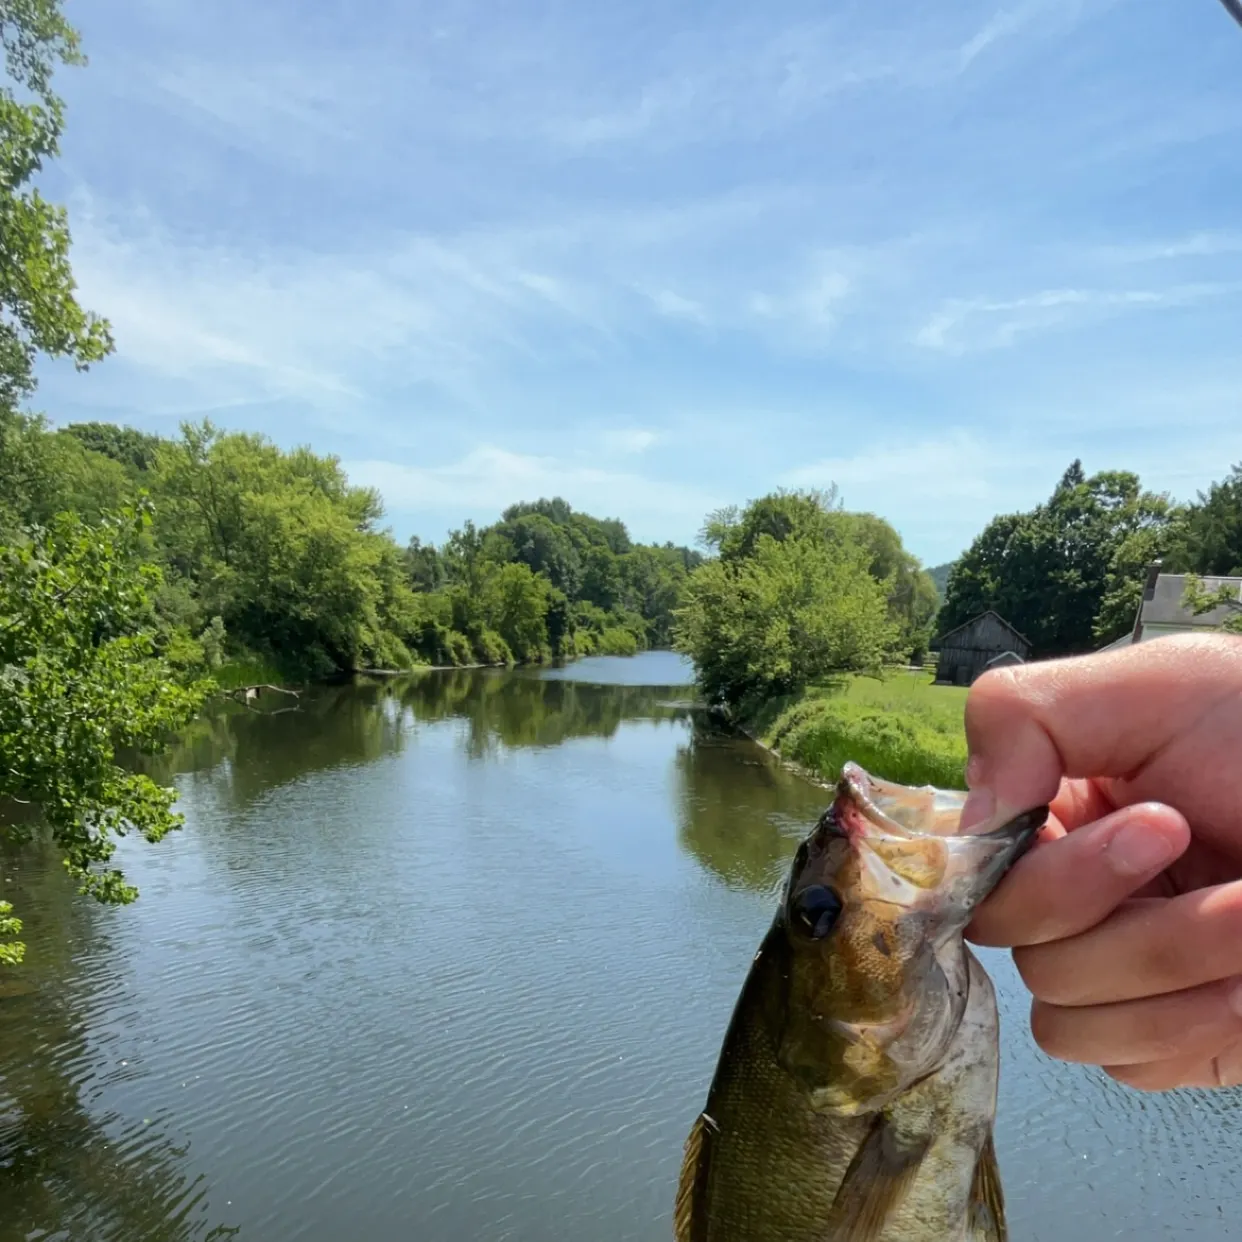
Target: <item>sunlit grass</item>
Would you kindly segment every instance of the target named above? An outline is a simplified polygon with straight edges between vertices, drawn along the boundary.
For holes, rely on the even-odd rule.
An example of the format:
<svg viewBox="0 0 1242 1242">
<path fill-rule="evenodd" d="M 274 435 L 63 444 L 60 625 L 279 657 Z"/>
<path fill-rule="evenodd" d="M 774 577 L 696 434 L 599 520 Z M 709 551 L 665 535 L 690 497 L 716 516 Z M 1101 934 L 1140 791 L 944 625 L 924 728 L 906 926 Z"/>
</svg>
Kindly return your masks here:
<svg viewBox="0 0 1242 1242">
<path fill-rule="evenodd" d="M 900 669 L 881 678 L 851 677 L 828 685 L 812 687 L 804 694 L 770 702 L 749 718 L 750 727 L 768 745 L 775 747 L 783 756 L 832 781 L 845 762 L 851 760 L 878 776 L 906 784 L 933 784 L 943 788 L 964 789 L 964 766 L 967 758 L 963 721 L 966 688 L 932 685 L 932 673 L 912 673 Z"/>
</svg>

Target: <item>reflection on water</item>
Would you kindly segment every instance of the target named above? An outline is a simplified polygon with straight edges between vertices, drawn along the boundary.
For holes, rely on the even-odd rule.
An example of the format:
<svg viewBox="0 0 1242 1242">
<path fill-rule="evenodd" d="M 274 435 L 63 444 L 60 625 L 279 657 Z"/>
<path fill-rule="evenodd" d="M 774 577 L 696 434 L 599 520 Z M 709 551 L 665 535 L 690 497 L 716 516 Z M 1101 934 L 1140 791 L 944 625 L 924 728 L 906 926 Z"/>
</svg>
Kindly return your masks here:
<svg viewBox="0 0 1242 1242">
<path fill-rule="evenodd" d="M 24 967 L 0 975 L 0 1242 L 39 1238 L 49 1242 L 132 1242 L 211 1242 L 235 1235 L 232 1227 L 211 1221 L 205 1176 L 192 1174 L 185 1164 L 186 1144 L 175 1117 L 167 1114 L 138 1118 L 108 1106 L 109 1089 L 125 1077 L 126 1063 L 116 1064 L 102 1052 L 109 1039 L 109 1021 L 95 989 L 108 987 L 105 980 L 91 977 L 90 963 L 108 954 L 107 938 L 92 927 L 87 908 L 72 900 L 72 883 L 46 852 L 37 847 L 0 853 L 4 897 L 20 904 L 29 953 Z"/>
<path fill-rule="evenodd" d="M 108 911 L 74 900 L 64 874 L 38 849 L 2 860 L 0 892 L 28 915 L 30 964 L 0 984 L 0 1238 L 197 1242 L 228 1229 L 256 1242 L 332 1242 L 356 1233 L 372 1241 L 665 1242 L 682 1141 L 708 1085 L 720 1038 L 792 850 L 829 797 L 715 726 L 695 707 L 683 660 L 653 652 L 633 660 L 593 660 L 554 670 L 450 672 L 316 689 L 297 712 L 270 717 L 227 706 L 191 728 L 163 771 L 180 786 L 188 826 L 155 848 L 126 841 L 121 859 L 143 891 L 137 906 Z M 1242 1201 L 1234 1187 L 1240 1127 L 1237 1093 L 1144 1097 L 1040 1055 L 1025 1029 L 1027 1001 L 1007 956 L 991 953 L 1006 1029 L 998 1137 L 1015 1242 L 1228 1238 Z"/>
<path fill-rule="evenodd" d="M 729 884 L 774 896 L 799 842 L 832 798 L 829 791 L 799 779 L 755 746 L 700 716 L 675 755 L 679 841 L 701 864 Z"/>
</svg>

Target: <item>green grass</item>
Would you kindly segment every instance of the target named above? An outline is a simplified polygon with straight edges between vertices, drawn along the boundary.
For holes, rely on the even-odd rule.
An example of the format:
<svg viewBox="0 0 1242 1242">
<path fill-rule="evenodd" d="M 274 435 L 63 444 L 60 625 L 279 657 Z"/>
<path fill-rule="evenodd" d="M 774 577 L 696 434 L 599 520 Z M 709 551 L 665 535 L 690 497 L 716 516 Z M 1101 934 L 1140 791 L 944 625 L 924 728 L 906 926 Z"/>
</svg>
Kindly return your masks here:
<svg viewBox="0 0 1242 1242">
<path fill-rule="evenodd" d="M 880 679 L 853 676 L 769 703 L 743 718 L 751 731 L 780 754 L 828 780 L 835 780 L 844 762 L 852 760 L 874 775 L 906 784 L 933 784 L 943 788 L 964 789 L 964 766 L 967 758 L 963 722 L 965 688 L 932 685 L 932 674 L 898 670 Z"/>
</svg>

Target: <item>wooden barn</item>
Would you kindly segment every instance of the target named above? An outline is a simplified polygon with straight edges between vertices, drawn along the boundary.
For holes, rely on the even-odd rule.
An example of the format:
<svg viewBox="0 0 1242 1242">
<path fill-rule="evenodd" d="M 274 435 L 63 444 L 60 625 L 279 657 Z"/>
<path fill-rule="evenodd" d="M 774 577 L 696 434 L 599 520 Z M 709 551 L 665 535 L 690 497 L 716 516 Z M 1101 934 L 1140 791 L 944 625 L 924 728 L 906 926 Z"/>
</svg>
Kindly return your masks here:
<svg viewBox="0 0 1242 1242">
<path fill-rule="evenodd" d="M 938 653 L 936 682 L 968 686 L 988 668 L 1026 662 L 1031 650 L 1030 641 L 994 611 L 988 610 L 939 637 L 931 645 Z"/>
</svg>

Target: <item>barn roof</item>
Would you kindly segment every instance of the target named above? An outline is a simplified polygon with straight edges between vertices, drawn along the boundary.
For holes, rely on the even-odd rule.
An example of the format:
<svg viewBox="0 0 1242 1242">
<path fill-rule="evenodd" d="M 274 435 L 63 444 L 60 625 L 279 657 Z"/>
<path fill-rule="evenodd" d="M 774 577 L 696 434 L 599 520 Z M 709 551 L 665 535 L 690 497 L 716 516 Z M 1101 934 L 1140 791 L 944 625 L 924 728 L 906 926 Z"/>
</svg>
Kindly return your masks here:
<svg viewBox="0 0 1242 1242">
<path fill-rule="evenodd" d="M 938 646 L 950 637 L 974 625 L 983 618 L 990 616 L 994 618 L 1030 649 L 1031 645 L 1030 640 L 994 610 L 989 609 L 980 613 L 950 630 L 939 636 L 933 641 L 932 646 Z"/>
<path fill-rule="evenodd" d="M 1012 650 L 1006 650 L 988 659 L 986 667 L 997 667 L 1016 663 L 1020 664 L 1025 662 L 1022 656 Z"/>
</svg>

